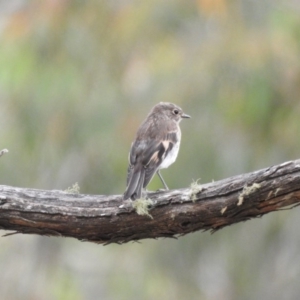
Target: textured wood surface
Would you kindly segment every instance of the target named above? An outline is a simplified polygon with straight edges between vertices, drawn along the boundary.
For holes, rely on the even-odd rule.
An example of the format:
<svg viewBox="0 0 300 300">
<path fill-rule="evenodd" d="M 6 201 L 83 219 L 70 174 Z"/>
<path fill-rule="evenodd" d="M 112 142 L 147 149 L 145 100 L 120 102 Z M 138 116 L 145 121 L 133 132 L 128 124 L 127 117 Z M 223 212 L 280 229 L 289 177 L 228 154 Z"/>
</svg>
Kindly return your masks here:
<svg viewBox="0 0 300 300">
<path fill-rule="evenodd" d="M 110 196 L 98 195 L 71 194 L 56 190 L 42 190 L 4 186 L 0 186 L 0 228 L 15 232 L 54 236 L 72 237 L 82 240 L 105 244 L 112 243 L 121 243 L 148 238 L 175 237 L 199 230 L 217 230 L 225 226 L 260 216 L 267 213 L 285 208 L 291 208 L 300 204 L 300 160 L 296 160 L 254 172 L 225 179 L 220 181 L 199 185 L 194 184 L 193 188 L 189 188 L 162 192 L 149 193 L 148 197 L 153 203 L 149 209 L 150 216 L 137 214 L 130 201 L 123 201 L 121 195 L 114 195 Z"/>
</svg>

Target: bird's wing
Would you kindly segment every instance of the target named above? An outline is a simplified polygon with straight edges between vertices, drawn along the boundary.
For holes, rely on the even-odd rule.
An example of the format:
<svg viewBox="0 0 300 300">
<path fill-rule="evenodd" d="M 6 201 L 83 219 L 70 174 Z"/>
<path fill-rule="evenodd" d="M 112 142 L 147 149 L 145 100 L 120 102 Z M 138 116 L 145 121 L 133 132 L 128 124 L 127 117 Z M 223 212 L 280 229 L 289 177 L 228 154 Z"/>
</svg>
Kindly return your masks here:
<svg viewBox="0 0 300 300">
<path fill-rule="evenodd" d="M 144 141 L 138 141 L 136 140 L 131 146 L 129 154 L 129 165 L 127 171 L 127 186 L 126 190 L 124 194 L 124 199 L 133 198 L 141 198 L 142 189 L 144 181 L 145 173 L 145 169 L 142 163 L 141 159 L 143 155 L 144 150 L 147 146 Z"/>
<path fill-rule="evenodd" d="M 143 187 L 145 188 L 149 183 L 164 159 L 165 159 L 174 146 L 177 141 L 177 137 L 176 132 L 169 132 L 163 139 L 159 140 L 153 140 L 151 143 L 151 147 L 150 145 L 146 152 L 145 150 L 144 162 L 143 166 L 144 165 L 146 170 L 144 182 Z"/>
</svg>

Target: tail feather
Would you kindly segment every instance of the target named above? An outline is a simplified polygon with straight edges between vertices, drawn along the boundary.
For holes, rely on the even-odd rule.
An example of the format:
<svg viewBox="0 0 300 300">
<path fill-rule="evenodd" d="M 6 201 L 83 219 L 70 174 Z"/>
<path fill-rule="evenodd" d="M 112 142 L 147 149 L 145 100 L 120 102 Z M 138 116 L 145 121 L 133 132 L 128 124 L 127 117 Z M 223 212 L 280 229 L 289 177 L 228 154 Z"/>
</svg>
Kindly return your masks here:
<svg viewBox="0 0 300 300">
<path fill-rule="evenodd" d="M 140 199 L 142 195 L 142 191 L 144 183 L 145 175 L 145 170 L 146 169 L 142 168 L 140 176 L 135 192 L 136 198 L 135 196 L 134 200 L 136 199 Z"/>
<path fill-rule="evenodd" d="M 142 190 L 145 177 L 145 170 L 142 166 L 142 168 L 137 170 L 133 170 L 131 177 L 129 180 L 126 190 L 124 194 L 124 200 L 125 200 L 129 198 L 133 199 L 133 200 L 141 198 Z"/>
</svg>

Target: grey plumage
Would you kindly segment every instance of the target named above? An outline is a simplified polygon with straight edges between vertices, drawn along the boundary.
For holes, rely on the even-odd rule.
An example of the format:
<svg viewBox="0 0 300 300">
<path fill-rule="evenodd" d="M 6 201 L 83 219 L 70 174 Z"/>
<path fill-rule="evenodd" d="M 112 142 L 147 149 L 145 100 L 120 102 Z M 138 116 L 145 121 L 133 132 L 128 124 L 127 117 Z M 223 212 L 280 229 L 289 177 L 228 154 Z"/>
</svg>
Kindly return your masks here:
<svg viewBox="0 0 300 300">
<path fill-rule="evenodd" d="M 135 140 L 132 144 L 129 155 L 129 163 L 127 175 L 127 187 L 124 196 L 124 200 L 131 198 L 132 200 L 141 198 L 143 189 L 147 186 L 157 171 L 162 168 L 166 168 L 175 161 L 178 153 L 180 143 L 181 135 L 179 124 L 182 118 L 187 118 L 191 117 L 183 113 L 182 109 L 174 104 L 162 102 L 153 107 L 153 108 L 145 120 L 138 129 Z M 168 188 L 162 178 L 160 176 L 165 187 Z"/>
</svg>

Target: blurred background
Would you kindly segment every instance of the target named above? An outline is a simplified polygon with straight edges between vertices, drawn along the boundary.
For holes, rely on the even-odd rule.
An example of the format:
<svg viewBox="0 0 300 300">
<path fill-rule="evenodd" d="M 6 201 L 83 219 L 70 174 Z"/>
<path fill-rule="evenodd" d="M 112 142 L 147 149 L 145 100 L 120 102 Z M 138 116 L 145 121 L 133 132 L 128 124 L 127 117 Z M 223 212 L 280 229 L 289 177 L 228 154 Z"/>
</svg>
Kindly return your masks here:
<svg viewBox="0 0 300 300">
<path fill-rule="evenodd" d="M 170 188 L 188 187 L 192 181 L 201 178 L 200 184 L 263 168 L 299 157 L 300 71 L 300 2 L 296 0 L 248 0 L 96 1 L 46 0 L 42 1 L 0 0 L 0 149 L 8 148 L 10 153 L 0 158 L 0 184 L 43 189 L 66 189 L 78 181 L 81 193 L 98 194 L 119 194 L 124 193 L 128 152 L 138 126 L 155 104 L 161 101 L 173 102 L 181 106 L 193 118 L 181 123 L 183 138 L 177 162 L 162 173 Z M 171 299 L 229 300 L 234 299 L 299 299 L 300 253 L 299 218 L 300 212 L 297 208 L 290 211 L 283 211 L 223 229 L 215 234 L 197 232 L 175 240 L 144 240 L 139 243 L 103 246 L 67 238 L 49 238 L 27 235 L 16 235 L 0 239 L 0 299 L 8 300 Z M 148 188 L 154 190 L 162 187 L 157 177 Z"/>
</svg>

